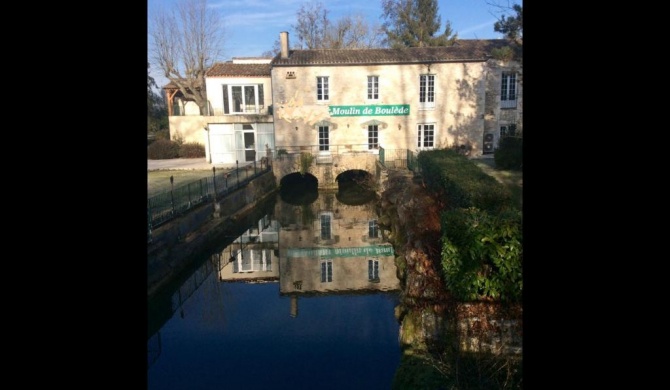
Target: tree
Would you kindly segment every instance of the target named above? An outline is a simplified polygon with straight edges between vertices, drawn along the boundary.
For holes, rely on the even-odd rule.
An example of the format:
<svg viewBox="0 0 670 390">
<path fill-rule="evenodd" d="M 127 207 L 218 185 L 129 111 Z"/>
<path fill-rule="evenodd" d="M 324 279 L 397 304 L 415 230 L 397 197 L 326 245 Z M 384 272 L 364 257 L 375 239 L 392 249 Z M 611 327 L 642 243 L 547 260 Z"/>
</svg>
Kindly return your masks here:
<svg viewBox="0 0 670 390">
<path fill-rule="evenodd" d="M 153 110 L 154 103 L 155 99 L 155 95 L 156 95 L 152 88 L 157 87 L 156 83 L 153 77 L 150 76 L 148 70 L 147 77 L 147 111 L 150 115 Z M 148 62 L 148 69 L 150 68 L 150 64 Z"/>
<path fill-rule="evenodd" d="M 522 8 L 522 5 L 514 4 L 512 8 L 516 15 L 512 16 L 501 16 L 499 20 L 494 25 L 494 31 L 499 32 L 504 34 L 506 38 L 518 44 L 522 44 L 523 38 Z"/>
<path fill-rule="evenodd" d="M 382 30 L 386 33 L 388 45 L 394 48 L 409 47 L 446 46 L 453 44 L 457 38 L 457 34 L 453 34 L 450 21 L 446 21 L 444 34 L 435 35 L 441 26 L 441 18 L 438 14 L 438 5 L 437 0 L 382 0 L 382 16 L 385 20 Z"/>
<path fill-rule="evenodd" d="M 510 0 L 506 0 L 505 3 L 501 3 L 502 0 L 487 0 L 487 5 L 488 5 L 497 11 L 490 13 L 495 16 L 497 20 L 494 25 L 494 31 L 504 34 L 504 37 L 519 45 L 522 44 L 523 35 L 522 6 L 518 4 L 514 4 L 510 6 Z M 510 13 L 515 13 L 515 15 L 509 16 Z"/>
<path fill-rule="evenodd" d="M 150 51 L 154 64 L 158 66 L 167 78 L 178 87 L 185 99 L 192 100 L 198 105 L 201 115 L 208 115 L 208 106 L 205 79 L 205 73 L 212 65 L 222 57 L 223 46 L 225 33 L 220 14 L 207 8 L 207 0 L 177 0 L 177 6 L 170 14 L 161 10 L 153 15 L 150 35 L 152 39 Z"/>
<path fill-rule="evenodd" d="M 168 126 L 167 109 L 164 97 L 163 96 L 155 92 L 153 88 L 157 88 L 157 85 L 153 77 L 150 76 L 148 71 L 147 76 L 147 132 L 156 132 Z M 148 70 L 150 66 L 148 62 Z"/>
<path fill-rule="evenodd" d="M 319 49 L 324 48 L 323 45 L 326 33 L 330 23 L 327 16 L 329 11 L 325 9 L 322 3 L 318 2 L 304 2 L 297 11 L 297 24 L 292 26 L 297 34 L 298 42 L 297 46 L 309 49 Z"/>
<path fill-rule="evenodd" d="M 298 40 L 296 47 L 310 49 L 352 49 L 381 47 L 383 43 L 383 31 L 380 25 L 369 24 L 361 14 L 349 14 L 333 22 L 328 17 L 329 11 L 319 2 L 304 2 L 297 12 L 297 24 L 292 26 L 296 33 Z M 276 55 L 279 51 L 279 39 L 274 44 L 273 50 L 264 54 L 274 53 Z"/>
<path fill-rule="evenodd" d="M 345 15 L 334 23 L 329 23 L 323 42 L 323 48 L 336 49 L 366 49 L 380 47 L 383 45 L 383 31 L 381 26 L 368 24 L 365 19 L 361 14 Z"/>
</svg>

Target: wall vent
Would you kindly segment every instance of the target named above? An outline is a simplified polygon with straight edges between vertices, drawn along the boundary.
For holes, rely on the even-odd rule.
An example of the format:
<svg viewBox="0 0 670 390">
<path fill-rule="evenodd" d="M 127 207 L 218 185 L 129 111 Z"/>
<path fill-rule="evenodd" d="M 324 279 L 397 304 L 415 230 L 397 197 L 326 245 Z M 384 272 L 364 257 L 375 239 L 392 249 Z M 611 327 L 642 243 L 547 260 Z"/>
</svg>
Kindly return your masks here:
<svg viewBox="0 0 670 390">
<path fill-rule="evenodd" d="M 296 78 L 295 73 L 295 71 L 287 71 L 286 75 L 286 79 L 294 79 Z"/>
</svg>

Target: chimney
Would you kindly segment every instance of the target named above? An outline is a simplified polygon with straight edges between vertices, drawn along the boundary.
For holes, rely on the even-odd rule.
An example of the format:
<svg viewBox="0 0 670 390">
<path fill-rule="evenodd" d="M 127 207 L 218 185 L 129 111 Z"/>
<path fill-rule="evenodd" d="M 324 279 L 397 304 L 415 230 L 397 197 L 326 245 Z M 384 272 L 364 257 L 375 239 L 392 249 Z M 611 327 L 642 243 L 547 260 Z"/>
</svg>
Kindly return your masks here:
<svg viewBox="0 0 670 390">
<path fill-rule="evenodd" d="M 281 59 L 288 59 L 289 55 L 289 47 L 288 36 L 288 32 L 284 31 L 285 32 L 280 32 L 280 39 L 281 55 Z"/>
</svg>

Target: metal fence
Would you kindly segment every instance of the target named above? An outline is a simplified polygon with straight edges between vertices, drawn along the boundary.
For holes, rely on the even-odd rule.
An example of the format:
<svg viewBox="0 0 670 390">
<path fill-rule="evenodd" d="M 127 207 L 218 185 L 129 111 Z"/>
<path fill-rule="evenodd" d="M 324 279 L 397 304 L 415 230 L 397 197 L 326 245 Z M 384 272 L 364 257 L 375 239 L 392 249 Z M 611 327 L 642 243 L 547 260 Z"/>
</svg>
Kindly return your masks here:
<svg viewBox="0 0 670 390">
<path fill-rule="evenodd" d="M 191 209 L 207 202 L 214 202 L 220 197 L 225 196 L 244 186 L 253 179 L 271 170 L 268 160 L 264 158 L 244 166 L 225 172 L 217 173 L 215 167 L 211 176 L 175 187 L 170 190 L 148 198 L 147 203 L 147 219 L 148 239 L 150 242 L 152 230 L 173 219 Z M 173 177 L 170 182 L 173 183 Z"/>
<path fill-rule="evenodd" d="M 380 146 L 379 151 L 379 162 L 385 167 L 391 169 L 397 169 L 401 168 L 408 169 L 415 172 L 417 165 L 416 154 L 412 151 L 408 149 L 386 149 Z"/>
</svg>

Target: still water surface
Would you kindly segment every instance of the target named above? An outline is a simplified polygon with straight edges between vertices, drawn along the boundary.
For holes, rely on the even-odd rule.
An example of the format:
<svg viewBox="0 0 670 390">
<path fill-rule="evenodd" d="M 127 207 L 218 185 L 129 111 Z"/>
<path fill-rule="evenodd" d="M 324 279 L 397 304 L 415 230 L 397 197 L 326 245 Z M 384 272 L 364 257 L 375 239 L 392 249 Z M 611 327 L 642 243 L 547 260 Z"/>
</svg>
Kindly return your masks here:
<svg viewBox="0 0 670 390">
<path fill-rule="evenodd" d="M 147 389 L 390 389 L 400 360 L 399 325 L 394 315 L 400 289 L 391 248 L 382 239 L 377 227 L 373 193 L 364 202 L 357 196 L 328 192 L 315 192 L 308 196 L 304 189 L 295 188 L 301 199 L 284 194 L 278 196 L 262 216 L 252 221 L 246 231 L 237 237 L 222 237 L 222 247 L 195 263 L 201 264 L 149 304 L 148 358 Z"/>
</svg>

